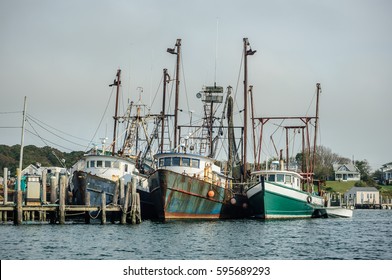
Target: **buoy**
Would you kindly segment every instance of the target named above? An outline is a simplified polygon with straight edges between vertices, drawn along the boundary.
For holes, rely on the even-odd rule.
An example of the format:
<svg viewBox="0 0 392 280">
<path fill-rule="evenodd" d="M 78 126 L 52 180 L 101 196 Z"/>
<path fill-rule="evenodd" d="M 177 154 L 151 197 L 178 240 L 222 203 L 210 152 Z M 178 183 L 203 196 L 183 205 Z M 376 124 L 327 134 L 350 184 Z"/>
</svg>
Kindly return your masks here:
<svg viewBox="0 0 392 280">
<path fill-rule="evenodd" d="M 211 191 L 208 191 L 208 197 L 212 198 L 212 196 L 213 198 L 215 194 L 213 190 L 209 190 Z"/>
<path fill-rule="evenodd" d="M 247 209 L 248 208 L 248 204 L 247 203 L 243 203 L 243 205 L 242 205 L 244 209 Z"/>
<path fill-rule="evenodd" d="M 232 205 L 235 205 L 236 204 L 236 200 L 233 196 L 233 199 L 232 197 L 230 201 Z"/>
<path fill-rule="evenodd" d="M 312 197 L 310 196 L 307 197 L 307 202 L 310 203 L 312 202 Z"/>
</svg>

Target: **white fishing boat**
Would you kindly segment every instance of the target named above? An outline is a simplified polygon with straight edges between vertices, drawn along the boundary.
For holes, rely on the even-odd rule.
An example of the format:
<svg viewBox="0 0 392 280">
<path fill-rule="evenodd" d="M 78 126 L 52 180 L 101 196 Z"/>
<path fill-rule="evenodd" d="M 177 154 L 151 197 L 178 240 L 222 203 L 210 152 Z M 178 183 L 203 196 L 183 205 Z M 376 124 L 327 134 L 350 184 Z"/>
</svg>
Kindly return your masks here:
<svg viewBox="0 0 392 280">
<path fill-rule="evenodd" d="M 103 139 L 101 149 L 95 147 L 83 156 L 73 167 L 73 177 L 70 185 L 73 195 L 73 204 L 85 205 L 86 192 L 90 192 L 90 205 L 101 205 L 101 192 L 106 192 L 106 204 L 112 203 L 117 204 L 124 196 L 125 186 L 134 179 L 136 183 L 136 189 L 140 196 L 141 211 L 143 218 L 151 218 L 152 207 L 148 185 L 148 176 L 153 170 L 152 160 L 151 141 L 150 137 L 145 133 L 143 138 L 147 144 L 142 147 L 140 140 L 139 131 L 146 133 L 145 124 L 147 118 L 152 119 L 157 117 L 152 115 L 144 116 L 141 115 L 141 109 L 144 105 L 140 102 L 135 105 L 132 101 L 129 105 L 126 114 L 120 117 L 117 112 L 119 88 L 121 84 L 120 75 L 122 70 L 117 70 L 117 78 L 111 86 L 117 86 L 116 104 L 114 120 L 113 142 L 106 148 L 106 139 Z M 117 137 L 117 125 L 120 119 L 127 124 L 125 131 L 124 141 L 122 146 L 117 152 L 115 144 L 119 141 Z M 131 112 L 136 109 L 135 115 L 131 115 Z"/>
</svg>

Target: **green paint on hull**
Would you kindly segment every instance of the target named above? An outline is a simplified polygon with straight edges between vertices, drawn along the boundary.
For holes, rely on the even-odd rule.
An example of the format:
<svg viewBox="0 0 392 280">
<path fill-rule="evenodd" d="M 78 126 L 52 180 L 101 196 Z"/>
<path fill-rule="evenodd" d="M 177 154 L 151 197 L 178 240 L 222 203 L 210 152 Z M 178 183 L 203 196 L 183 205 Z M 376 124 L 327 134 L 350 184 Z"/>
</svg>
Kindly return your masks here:
<svg viewBox="0 0 392 280">
<path fill-rule="evenodd" d="M 264 198 L 265 202 L 265 206 L 266 218 L 284 218 L 311 217 L 314 210 L 312 206 L 305 201 L 303 201 L 288 197 L 266 191 Z"/>
<path fill-rule="evenodd" d="M 267 191 L 264 193 L 261 191 L 249 198 L 249 203 L 252 208 L 254 212 L 253 213 L 255 217 L 267 219 L 290 218 L 308 218 L 312 217 L 314 210 L 313 206 L 305 201 Z"/>
</svg>

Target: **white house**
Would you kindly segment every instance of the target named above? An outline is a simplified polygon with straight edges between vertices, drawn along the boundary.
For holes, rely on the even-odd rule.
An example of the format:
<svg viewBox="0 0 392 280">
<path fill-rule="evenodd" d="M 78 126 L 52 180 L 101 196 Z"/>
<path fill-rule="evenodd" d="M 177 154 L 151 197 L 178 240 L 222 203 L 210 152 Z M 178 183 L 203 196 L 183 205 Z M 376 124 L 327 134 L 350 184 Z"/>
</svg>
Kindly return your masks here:
<svg viewBox="0 0 392 280">
<path fill-rule="evenodd" d="M 349 205 L 362 205 L 360 206 L 367 205 L 379 205 L 380 203 L 380 192 L 374 187 L 352 187 L 351 189 L 347 191 L 344 195 L 345 201 L 347 201 Z"/>
<path fill-rule="evenodd" d="M 64 174 L 66 173 L 66 169 L 62 167 L 54 167 L 56 166 L 48 167 L 43 167 L 38 164 L 38 165 L 31 164 L 22 170 L 21 174 L 22 176 L 27 175 L 37 175 L 41 176 L 43 171 L 46 170 L 48 174 L 53 174 L 57 173 Z"/>
<path fill-rule="evenodd" d="M 347 163 L 349 164 L 334 164 L 333 166 L 335 174 L 335 180 L 340 181 L 358 181 L 361 179 L 359 170 L 356 166 L 351 163 Z"/>
<path fill-rule="evenodd" d="M 391 184 L 392 182 L 392 162 L 390 163 L 385 164 L 381 167 L 382 177 L 382 182 L 387 184 Z"/>
</svg>

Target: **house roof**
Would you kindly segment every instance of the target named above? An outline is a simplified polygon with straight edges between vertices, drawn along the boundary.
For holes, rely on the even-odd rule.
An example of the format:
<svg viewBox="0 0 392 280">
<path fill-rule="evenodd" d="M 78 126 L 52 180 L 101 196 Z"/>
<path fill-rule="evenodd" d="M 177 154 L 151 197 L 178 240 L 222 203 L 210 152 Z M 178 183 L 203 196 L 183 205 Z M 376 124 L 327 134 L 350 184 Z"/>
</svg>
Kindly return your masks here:
<svg viewBox="0 0 392 280">
<path fill-rule="evenodd" d="M 352 192 L 363 191 L 376 192 L 374 191 L 378 192 L 377 188 L 373 187 L 352 187 L 352 188 L 348 190 L 348 192 Z"/>
<path fill-rule="evenodd" d="M 347 163 L 349 164 L 334 164 L 333 166 L 335 173 L 338 172 L 348 172 L 359 173 L 359 171 L 357 167 L 351 163 Z"/>
</svg>

